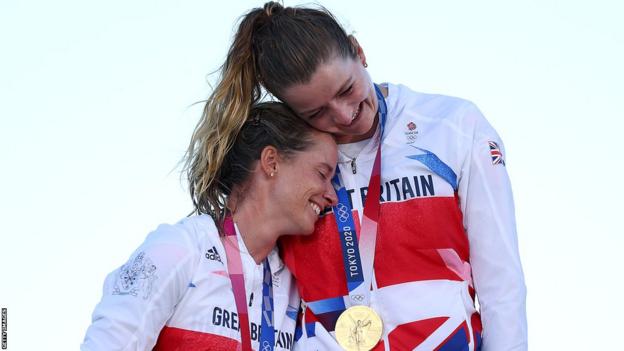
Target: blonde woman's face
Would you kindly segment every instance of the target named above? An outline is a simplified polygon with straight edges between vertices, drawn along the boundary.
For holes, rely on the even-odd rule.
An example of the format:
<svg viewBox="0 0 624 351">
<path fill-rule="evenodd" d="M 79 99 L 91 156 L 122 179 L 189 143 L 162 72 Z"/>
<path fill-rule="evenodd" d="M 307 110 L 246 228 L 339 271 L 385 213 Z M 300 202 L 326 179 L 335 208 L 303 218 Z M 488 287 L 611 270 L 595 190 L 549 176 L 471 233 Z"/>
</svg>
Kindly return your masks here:
<svg viewBox="0 0 624 351">
<path fill-rule="evenodd" d="M 294 85 L 285 89 L 280 97 L 302 118 L 310 125 L 320 130 L 334 134 L 339 143 L 361 140 L 365 136 L 369 134 L 374 126 L 375 117 L 377 110 L 377 101 L 374 86 L 363 64 L 363 58 L 354 59 L 338 57 L 320 65 L 307 83 Z"/>
<path fill-rule="evenodd" d="M 296 153 L 289 159 L 281 162 L 278 171 L 274 176 L 276 181 L 274 195 L 274 200 L 283 211 L 282 218 L 287 218 L 290 226 L 289 232 L 295 234 L 311 234 L 314 230 L 314 224 L 325 207 L 333 206 L 337 200 L 335 191 L 331 183 L 337 161 L 337 146 L 332 136 L 326 133 L 314 132 L 314 143 L 304 151 Z"/>
</svg>

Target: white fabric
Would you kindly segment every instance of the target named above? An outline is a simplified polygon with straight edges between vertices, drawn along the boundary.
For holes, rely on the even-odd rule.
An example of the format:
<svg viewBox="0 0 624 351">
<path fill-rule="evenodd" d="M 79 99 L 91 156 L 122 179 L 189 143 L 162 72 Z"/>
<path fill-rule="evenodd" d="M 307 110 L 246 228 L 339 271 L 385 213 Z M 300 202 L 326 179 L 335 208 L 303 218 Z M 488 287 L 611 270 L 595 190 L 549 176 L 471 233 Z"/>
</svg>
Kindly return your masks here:
<svg viewBox="0 0 624 351">
<path fill-rule="evenodd" d="M 174 225 L 161 225 L 147 237 L 145 241 L 132 255 L 127 263 L 107 276 L 104 286 L 102 299 L 93 312 L 92 323 L 87 332 L 80 350 L 151 350 L 155 345 L 163 327 L 179 328 L 194 335 L 199 332 L 204 342 L 219 343 L 224 337 L 240 341 L 240 334 L 234 321 L 236 310 L 234 297 L 227 271 L 226 253 L 213 221 L 208 215 L 188 217 Z M 275 248 L 268 257 L 273 276 L 274 310 L 277 350 L 291 349 L 294 337 L 295 317 L 299 304 L 299 299 L 290 271 L 283 265 Z M 249 320 L 259 328 L 261 321 L 262 281 L 263 273 L 262 264 L 258 265 L 248 253 L 242 240 L 238 234 L 248 302 L 252 291 L 254 296 L 249 309 Z M 252 348 L 258 349 L 258 339 L 252 334 Z"/>
<path fill-rule="evenodd" d="M 445 96 L 417 93 L 404 86 L 388 84 L 388 115 L 382 147 L 382 197 L 395 203 L 421 201 L 419 197 L 413 198 L 397 197 L 392 186 L 386 183 L 393 179 L 404 179 L 427 171 L 421 163 L 407 157 L 424 154 L 423 149 L 431 152 L 452 169 L 457 177 L 457 191 L 442 177 L 432 175 L 435 193 L 421 198 L 458 196 L 465 231 L 469 244 L 470 254 L 469 261 L 456 266 L 458 275 L 465 275 L 464 281 L 440 280 L 408 281 L 373 291 L 371 306 L 381 314 L 384 324 L 385 349 L 390 350 L 388 336 L 398 324 L 441 316 L 450 318 L 415 350 L 432 350 L 443 342 L 465 320 L 472 334 L 471 315 L 476 310 L 468 289 L 473 283 L 479 303 L 483 328 L 481 351 L 496 351 L 527 350 L 526 291 L 519 255 L 512 192 L 504 163 L 494 163 L 488 141 L 496 142 L 504 156 L 504 147 L 502 141 L 474 104 L 464 100 Z M 363 187 L 367 187 L 377 145 L 377 137 L 373 137 L 363 148 L 357 157 L 357 174 L 352 173 L 350 159 L 340 154 L 339 165 L 345 187 L 352 190 L 353 208 L 361 215 L 363 205 L 360 192 Z M 303 349 L 340 349 L 331 335 L 318 321 L 315 325 L 315 336 L 306 339 L 306 331 L 297 346 Z M 443 255 L 452 259 L 456 255 L 453 249 L 434 247 Z M 419 212 L 405 212 L 403 216 L 421 216 Z M 473 340 L 468 349 L 473 350 L 475 346 Z M 440 222 L 453 219 L 440 217 Z M 294 272 L 299 280 L 302 274 Z M 386 258 L 376 257 L 376 262 Z"/>
</svg>

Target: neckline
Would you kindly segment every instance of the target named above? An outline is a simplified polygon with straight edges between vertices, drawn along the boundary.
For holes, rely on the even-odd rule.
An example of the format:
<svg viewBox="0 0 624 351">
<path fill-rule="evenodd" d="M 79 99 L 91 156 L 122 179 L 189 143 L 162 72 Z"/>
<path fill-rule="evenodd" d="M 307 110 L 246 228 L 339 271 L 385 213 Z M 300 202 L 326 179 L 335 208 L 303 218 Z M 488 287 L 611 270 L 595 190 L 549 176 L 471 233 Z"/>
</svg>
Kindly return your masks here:
<svg viewBox="0 0 624 351">
<path fill-rule="evenodd" d="M 238 247 L 234 247 L 234 249 L 237 249 L 240 253 L 244 255 L 246 260 L 250 260 L 256 268 L 263 266 L 262 260 L 260 263 L 256 263 L 256 262 L 249 252 L 247 247 L 244 241 L 241 233 L 236 222 L 233 222 L 236 233 L 236 238 L 238 243 Z M 267 256 L 272 273 L 277 273 L 283 269 L 284 265 L 279 255 L 277 245 L 270 250 Z M 230 245 L 227 240 L 223 240 L 222 243 L 224 245 Z"/>
</svg>

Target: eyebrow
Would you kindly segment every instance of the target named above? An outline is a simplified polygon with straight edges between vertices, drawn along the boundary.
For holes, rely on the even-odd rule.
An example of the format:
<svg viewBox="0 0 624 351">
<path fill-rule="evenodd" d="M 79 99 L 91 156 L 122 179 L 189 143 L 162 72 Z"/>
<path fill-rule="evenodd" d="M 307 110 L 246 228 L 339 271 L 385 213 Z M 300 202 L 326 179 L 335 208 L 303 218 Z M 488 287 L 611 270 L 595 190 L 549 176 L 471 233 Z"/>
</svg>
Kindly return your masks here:
<svg viewBox="0 0 624 351">
<path fill-rule="evenodd" d="M 334 172 L 335 172 L 334 167 L 325 162 L 320 163 L 325 167 L 327 171 L 331 173 Z"/>
<path fill-rule="evenodd" d="M 349 85 L 353 84 L 353 75 L 349 76 L 345 82 L 341 87 L 338 92 L 338 94 L 340 94 L 346 90 Z"/>
<path fill-rule="evenodd" d="M 342 85 L 339 89 L 337 94 L 335 95 L 339 95 L 346 90 L 349 85 L 353 83 L 353 77 L 351 74 Z M 313 112 L 315 112 L 323 108 L 323 106 L 320 107 L 305 111 L 299 113 L 299 115 L 303 115 L 301 116 L 313 114 Z"/>
</svg>

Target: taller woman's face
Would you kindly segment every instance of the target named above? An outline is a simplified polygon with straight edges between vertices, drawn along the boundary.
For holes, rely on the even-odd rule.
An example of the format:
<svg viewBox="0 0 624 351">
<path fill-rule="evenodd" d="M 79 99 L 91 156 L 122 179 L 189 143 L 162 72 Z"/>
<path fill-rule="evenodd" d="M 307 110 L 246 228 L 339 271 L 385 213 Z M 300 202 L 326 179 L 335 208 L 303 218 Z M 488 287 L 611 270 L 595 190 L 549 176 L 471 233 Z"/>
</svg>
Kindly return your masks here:
<svg viewBox="0 0 624 351">
<path fill-rule="evenodd" d="M 364 55 L 356 59 L 337 57 L 319 65 L 309 82 L 288 87 L 281 93 L 281 97 L 298 115 L 315 128 L 335 135 L 338 143 L 346 143 L 366 139 L 374 134 L 375 120 L 377 109 L 377 100 L 374 86 L 364 66 Z"/>
</svg>

